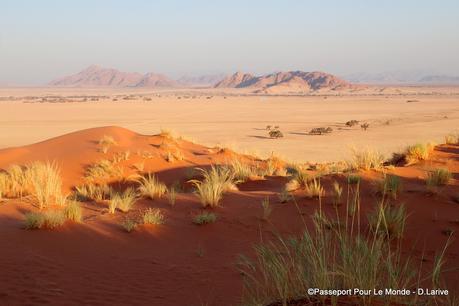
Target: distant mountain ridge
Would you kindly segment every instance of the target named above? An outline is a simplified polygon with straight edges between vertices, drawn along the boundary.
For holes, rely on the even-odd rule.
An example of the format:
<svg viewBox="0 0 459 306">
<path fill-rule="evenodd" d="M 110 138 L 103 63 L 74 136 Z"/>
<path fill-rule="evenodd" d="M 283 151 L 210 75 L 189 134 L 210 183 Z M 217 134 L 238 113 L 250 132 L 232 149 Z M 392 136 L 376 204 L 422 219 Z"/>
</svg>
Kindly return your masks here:
<svg viewBox="0 0 459 306">
<path fill-rule="evenodd" d="M 213 86 L 217 83 L 224 79 L 227 76 L 224 74 L 210 74 L 208 75 L 191 76 L 187 75 L 183 76 L 177 80 L 178 83 L 182 85 L 189 86 Z"/>
<path fill-rule="evenodd" d="M 286 92 L 295 93 L 302 93 L 323 90 L 337 90 L 350 89 L 354 87 L 352 84 L 331 74 L 316 71 L 312 72 L 296 71 L 289 71 L 285 72 L 279 72 L 258 76 L 254 76 L 251 74 L 238 72 L 222 80 L 213 87 L 218 88 L 253 88 L 256 93 L 282 93 Z"/>
<path fill-rule="evenodd" d="M 455 85 L 459 84 L 459 76 L 455 76 L 440 74 L 436 74 L 429 71 L 418 71 L 392 71 L 376 73 L 356 73 L 344 76 L 344 79 L 354 83 L 384 85 L 410 85 L 408 84 L 417 85 L 415 84 L 424 85 Z"/>
<path fill-rule="evenodd" d="M 97 87 L 101 86 L 112 87 L 174 87 L 179 86 L 177 82 L 161 74 L 150 73 L 144 74 L 133 72 L 124 72 L 111 68 L 104 68 L 97 65 L 92 65 L 87 68 L 73 75 L 67 76 L 54 80 L 49 83 L 50 86 L 75 87 Z"/>
</svg>

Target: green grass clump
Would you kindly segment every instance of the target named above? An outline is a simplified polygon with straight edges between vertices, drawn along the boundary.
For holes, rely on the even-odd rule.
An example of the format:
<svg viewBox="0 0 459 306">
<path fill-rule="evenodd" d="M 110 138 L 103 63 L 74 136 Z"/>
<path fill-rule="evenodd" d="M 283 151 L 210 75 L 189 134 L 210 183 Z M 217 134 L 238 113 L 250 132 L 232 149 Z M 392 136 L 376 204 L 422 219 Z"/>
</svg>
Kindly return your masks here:
<svg viewBox="0 0 459 306">
<path fill-rule="evenodd" d="M 402 238 L 406 222 L 407 217 L 405 208 L 403 204 L 394 206 L 380 204 L 377 209 L 368 216 L 369 224 L 372 231 L 387 237 L 390 238 Z"/>
<path fill-rule="evenodd" d="M 141 177 L 139 181 L 140 186 L 138 187 L 138 191 L 141 196 L 151 199 L 160 198 L 166 193 L 167 189 L 166 185 L 158 180 L 156 176 L 153 174 L 149 173 L 146 177 Z"/>
<path fill-rule="evenodd" d="M 383 179 L 378 182 L 377 185 L 378 191 L 381 195 L 385 196 L 389 196 L 394 199 L 396 199 L 401 190 L 401 181 L 399 177 L 397 176 L 384 174 L 384 175 Z"/>
<path fill-rule="evenodd" d="M 193 219 L 193 223 L 197 225 L 202 225 L 206 224 L 213 223 L 215 222 L 217 218 L 216 214 L 209 212 L 203 212 L 203 213 L 196 215 Z"/>
<path fill-rule="evenodd" d="M 66 219 L 65 215 L 64 215 L 63 211 L 59 210 L 51 210 L 43 212 L 34 212 L 26 213 L 25 216 L 24 225 L 25 229 L 39 229 L 43 228 L 52 229 L 61 226 L 65 223 Z"/>
<path fill-rule="evenodd" d="M 452 176 L 451 172 L 447 169 L 442 168 L 438 168 L 431 171 L 429 172 L 427 176 L 426 181 L 427 186 L 432 187 L 440 186 L 448 184 L 452 177 Z"/>
<path fill-rule="evenodd" d="M 66 218 L 66 219 L 71 220 L 75 222 L 80 223 L 82 219 L 82 211 L 81 207 L 79 203 L 75 201 L 69 201 L 64 209 L 64 214 Z"/>
<path fill-rule="evenodd" d="M 144 212 L 143 217 L 143 222 L 144 224 L 148 224 L 157 225 L 164 224 L 165 220 L 165 218 L 163 214 L 160 209 L 156 208 L 150 208 L 146 211 Z"/>
<path fill-rule="evenodd" d="M 203 207 L 215 207 L 219 206 L 219 203 L 223 196 L 224 192 L 235 188 L 234 183 L 235 180 L 234 175 L 230 169 L 223 167 L 219 167 L 213 166 L 208 170 L 199 169 L 203 176 L 203 181 L 195 180 L 190 180 L 196 188 L 196 193 L 200 200 Z"/>
</svg>

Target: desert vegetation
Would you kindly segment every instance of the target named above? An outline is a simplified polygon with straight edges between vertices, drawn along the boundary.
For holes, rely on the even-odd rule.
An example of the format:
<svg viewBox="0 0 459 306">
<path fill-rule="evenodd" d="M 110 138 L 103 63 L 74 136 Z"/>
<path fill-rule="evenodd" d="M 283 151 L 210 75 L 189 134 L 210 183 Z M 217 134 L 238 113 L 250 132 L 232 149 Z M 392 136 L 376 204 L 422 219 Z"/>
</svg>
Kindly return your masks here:
<svg viewBox="0 0 459 306">
<path fill-rule="evenodd" d="M 141 177 L 138 181 L 139 183 L 138 192 L 140 196 L 153 200 L 154 199 L 163 197 L 166 192 L 167 192 L 167 188 L 165 184 L 159 181 L 155 175 L 151 173 L 150 173 L 145 176 Z"/>
<path fill-rule="evenodd" d="M 202 174 L 203 178 L 203 181 L 197 180 L 191 180 L 191 183 L 195 186 L 196 190 L 196 194 L 200 200 L 203 207 L 209 207 L 211 208 L 219 206 L 220 201 L 222 198 L 224 193 L 228 191 L 233 190 L 237 188 L 234 183 L 235 179 L 234 175 L 229 168 L 224 167 L 212 166 L 210 170 L 198 169 Z"/>
<path fill-rule="evenodd" d="M 317 128 L 312 128 L 309 132 L 310 135 L 319 135 L 328 134 L 334 131 L 333 130 L 331 127 L 319 127 Z"/>
<path fill-rule="evenodd" d="M 193 223 L 197 225 L 203 225 L 211 223 L 213 223 L 217 220 L 217 216 L 215 213 L 209 212 L 202 212 L 194 217 L 193 219 Z"/>
</svg>

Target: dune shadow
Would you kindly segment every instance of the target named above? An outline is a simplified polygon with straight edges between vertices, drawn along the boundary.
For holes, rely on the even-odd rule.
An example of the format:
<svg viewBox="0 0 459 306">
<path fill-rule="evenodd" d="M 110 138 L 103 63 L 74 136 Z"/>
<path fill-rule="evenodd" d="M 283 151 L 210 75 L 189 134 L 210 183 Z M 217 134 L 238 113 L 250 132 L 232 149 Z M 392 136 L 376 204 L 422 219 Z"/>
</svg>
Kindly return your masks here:
<svg viewBox="0 0 459 306">
<path fill-rule="evenodd" d="M 266 136 L 252 135 L 247 135 L 247 137 L 255 138 L 260 139 L 273 139 L 271 138 Z"/>
</svg>

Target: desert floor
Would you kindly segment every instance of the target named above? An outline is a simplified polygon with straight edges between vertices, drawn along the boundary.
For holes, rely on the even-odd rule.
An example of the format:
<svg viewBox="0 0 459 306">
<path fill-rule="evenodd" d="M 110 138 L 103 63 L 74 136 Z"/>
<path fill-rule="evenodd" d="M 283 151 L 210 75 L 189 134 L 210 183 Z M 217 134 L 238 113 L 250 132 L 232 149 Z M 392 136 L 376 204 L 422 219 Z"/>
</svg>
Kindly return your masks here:
<svg viewBox="0 0 459 306">
<path fill-rule="evenodd" d="M 0 90 L 0 148 L 24 145 L 45 140 L 62 134 L 87 128 L 114 125 L 121 126 L 143 134 L 157 134 L 161 128 L 170 129 L 199 143 L 211 146 L 217 145 L 231 148 L 241 152 L 258 154 L 265 157 L 272 153 L 292 161 L 331 161 L 348 159 L 352 147 L 375 149 L 385 154 L 402 150 L 405 146 L 418 142 L 432 141 L 442 143 L 446 134 L 459 131 L 459 95 L 456 88 L 451 90 L 423 90 L 422 94 L 416 94 L 416 88 L 404 92 L 379 90 L 377 96 L 374 92 L 358 95 L 336 96 L 248 96 L 236 91 L 223 93 L 212 90 L 153 91 L 137 90 L 91 89 L 12 88 Z M 282 139 L 271 139 L 267 137 L 266 125 L 279 125 L 284 135 Z M 331 126 L 334 130 L 331 135 L 311 136 L 307 134 L 312 127 Z M 359 127 L 348 128 L 343 123 L 353 119 L 370 123 L 370 130 L 364 131 Z M 36 103 L 45 96 L 48 101 L 57 101 L 60 96 L 65 100 L 82 101 L 85 95 L 88 102 L 74 103 Z"/>
</svg>

